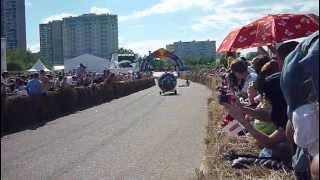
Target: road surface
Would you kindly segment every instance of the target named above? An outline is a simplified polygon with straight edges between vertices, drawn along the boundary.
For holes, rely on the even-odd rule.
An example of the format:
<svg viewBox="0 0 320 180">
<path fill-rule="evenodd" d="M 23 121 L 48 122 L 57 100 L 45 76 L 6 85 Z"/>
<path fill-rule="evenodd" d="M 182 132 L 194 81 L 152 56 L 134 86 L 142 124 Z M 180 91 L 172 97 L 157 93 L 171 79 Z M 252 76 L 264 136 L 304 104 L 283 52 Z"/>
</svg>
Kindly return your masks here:
<svg viewBox="0 0 320 180">
<path fill-rule="evenodd" d="M 178 96 L 160 96 L 158 87 L 153 87 L 119 99 L 54 120 L 34 130 L 27 130 L 2 137 L 1 142 L 1 179 L 16 180 L 36 180 L 40 179 L 49 180 L 53 179 L 74 180 L 118 179 L 133 180 L 149 180 L 154 179 L 179 180 L 190 179 L 193 175 L 195 168 L 199 167 L 204 149 L 203 140 L 205 136 L 205 128 L 207 120 L 206 99 L 210 93 L 207 88 L 199 84 L 191 83 L 191 87 L 178 87 Z M 179 80 L 178 85 L 184 83 Z"/>
</svg>

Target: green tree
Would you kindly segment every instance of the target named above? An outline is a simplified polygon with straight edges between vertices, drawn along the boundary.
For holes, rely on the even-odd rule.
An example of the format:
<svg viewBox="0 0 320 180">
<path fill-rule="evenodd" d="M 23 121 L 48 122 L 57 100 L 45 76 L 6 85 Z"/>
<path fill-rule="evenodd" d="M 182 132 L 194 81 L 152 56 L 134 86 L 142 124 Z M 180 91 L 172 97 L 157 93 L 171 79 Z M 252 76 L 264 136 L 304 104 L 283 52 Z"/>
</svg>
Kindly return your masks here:
<svg viewBox="0 0 320 180">
<path fill-rule="evenodd" d="M 163 61 L 157 60 L 152 60 L 150 63 L 151 67 L 152 65 L 153 70 L 159 71 L 163 70 L 164 66 L 164 65 Z"/>
<path fill-rule="evenodd" d="M 199 61 L 195 59 L 191 58 L 184 58 L 183 61 L 186 66 L 194 66 L 200 63 L 199 62 Z"/>
<path fill-rule="evenodd" d="M 215 59 L 214 58 L 210 58 L 206 57 L 204 58 L 200 58 L 199 60 L 199 64 L 209 64 L 215 61 Z"/>
<path fill-rule="evenodd" d="M 120 54 L 135 54 L 133 50 L 129 49 L 127 49 L 122 47 L 120 48 L 116 51 L 116 52 Z"/>
<path fill-rule="evenodd" d="M 173 62 L 172 61 L 167 59 L 168 60 L 163 61 L 163 66 L 165 70 L 174 70 L 174 66 L 175 66 Z"/>
<path fill-rule="evenodd" d="M 224 53 L 223 56 L 222 54 L 220 58 L 219 65 L 225 66 L 223 67 L 227 68 L 228 66 L 228 62 L 227 57 Z"/>
<path fill-rule="evenodd" d="M 10 67 L 15 69 L 19 67 L 22 69 L 20 70 L 27 70 L 27 69 L 32 67 L 32 66 L 37 60 L 37 55 L 34 54 L 29 51 L 26 51 L 22 49 L 16 49 L 12 50 L 7 50 L 6 56 L 8 65 L 10 64 Z M 10 68 L 7 69 L 10 70 Z"/>
<path fill-rule="evenodd" d="M 19 64 L 15 62 L 10 62 L 8 63 L 7 64 L 7 70 L 10 71 L 22 71 L 23 69 L 20 64 Z"/>
<path fill-rule="evenodd" d="M 183 60 L 184 64 L 188 69 L 196 71 L 203 69 L 211 69 L 215 67 L 216 66 L 216 62 L 215 58 L 201 58 L 197 59 L 193 58 L 184 58 Z"/>
</svg>

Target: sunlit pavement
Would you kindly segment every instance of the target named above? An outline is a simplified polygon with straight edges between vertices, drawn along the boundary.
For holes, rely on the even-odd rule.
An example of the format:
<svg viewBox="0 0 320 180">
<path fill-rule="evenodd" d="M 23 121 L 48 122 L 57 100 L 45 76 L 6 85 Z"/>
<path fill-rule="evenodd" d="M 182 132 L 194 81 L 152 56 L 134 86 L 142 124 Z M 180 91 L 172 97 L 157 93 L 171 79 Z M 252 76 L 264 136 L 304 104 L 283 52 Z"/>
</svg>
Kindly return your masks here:
<svg viewBox="0 0 320 180">
<path fill-rule="evenodd" d="M 6 136 L 1 139 L 1 179 L 17 180 L 26 179 L 85 179 L 145 179 L 188 179 L 193 175 L 194 169 L 199 167 L 201 158 L 204 150 L 203 141 L 205 134 L 205 127 L 207 119 L 206 100 L 210 93 L 206 87 L 193 83 L 188 87 L 177 87 L 178 95 L 159 96 L 159 87 L 153 87 L 125 97 L 52 121 L 35 130 L 28 130 Z M 178 80 L 178 86 L 185 82 Z"/>
</svg>

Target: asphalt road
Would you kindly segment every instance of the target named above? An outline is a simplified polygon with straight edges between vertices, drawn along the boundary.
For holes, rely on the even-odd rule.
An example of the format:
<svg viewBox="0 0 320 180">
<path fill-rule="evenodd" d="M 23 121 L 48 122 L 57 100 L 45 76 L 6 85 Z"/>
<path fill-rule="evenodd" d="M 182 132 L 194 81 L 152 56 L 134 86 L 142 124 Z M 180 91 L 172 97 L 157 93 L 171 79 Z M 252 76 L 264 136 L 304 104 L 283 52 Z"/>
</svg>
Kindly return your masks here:
<svg viewBox="0 0 320 180">
<path fill-rule="evenodd" d="M 206 100 L 210 92 L 207 88 L 199 84 L 191 83 L 191 87 L 177 87 L 178 96 L 160 96 L 158 87 L 153 87 L 119 99 L 54 120 L 34 130 L 27 130 L 2 137 L 1 142 L 1 180 L 16 180 L 36 180 L 40 179 L 47 180 L 55 179 L 72 180 L 94 180 L 98 179 L 125 180 L 148 180 L 155 179 L 178 180 L 191 179 L 195 168 L 199 168 L 204 149 L 203 140 L 205 136 L 205 128 L 207 120 Z M 179 80 L 178 85 L 184 83 Z"/>
</svg>

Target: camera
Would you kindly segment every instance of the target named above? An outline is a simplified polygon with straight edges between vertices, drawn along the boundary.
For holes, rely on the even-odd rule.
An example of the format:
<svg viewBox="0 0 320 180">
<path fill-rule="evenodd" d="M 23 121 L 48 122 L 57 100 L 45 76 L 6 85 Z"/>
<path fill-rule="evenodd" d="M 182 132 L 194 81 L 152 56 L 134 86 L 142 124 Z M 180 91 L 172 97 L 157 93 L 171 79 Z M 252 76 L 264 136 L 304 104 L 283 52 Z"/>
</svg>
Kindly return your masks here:
<svg viewBox="0 0 320 180">
<path fill-rule="evenodd" d="M 219 96 L 218 94 L 218 98 L 219 104 L 224 103 L 231 103 L 231 95 L 226 93 L 228 92 L 224 90 L 221 90 Z"/>
<path fill-rule="evenodd" d="M 231 101 L 231 96 L 226 94 L 222 94 L 218 96 L 218 99 L 220 104 L 223 103 L 229 103 L 230 105 Z"/>
</svg>

